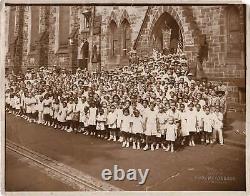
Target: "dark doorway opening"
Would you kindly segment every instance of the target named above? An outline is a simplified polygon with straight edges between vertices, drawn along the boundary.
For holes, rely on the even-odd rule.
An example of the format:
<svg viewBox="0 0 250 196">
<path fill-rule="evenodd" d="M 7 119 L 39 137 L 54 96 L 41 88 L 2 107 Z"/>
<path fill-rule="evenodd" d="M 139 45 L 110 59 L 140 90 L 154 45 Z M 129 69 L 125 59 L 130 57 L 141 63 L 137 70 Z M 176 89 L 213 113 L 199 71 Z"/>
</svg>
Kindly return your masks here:
<svg viewBox="0 0 250 196">
<path fill-rule="evenodd" d="M 89 43 L 86 41 L 83 45 L 81 50 L 82 56 L 81 62 L 80 64 L 80 68 L 83 69 L 88 69 L 89 57 Z"/>
<path fill-rule="evenodd" d="M 155 24 L 152 34 L 152 47 L 158 51 L 166 53 L 176 53 L 177 51 L 178 45 L 180 46 L 182 42 L 182 37 L 180 31 L 179 25 L 178 24 L 172 16 L 166 12 L 159 17 L 159 18 Z"/>
</svg>

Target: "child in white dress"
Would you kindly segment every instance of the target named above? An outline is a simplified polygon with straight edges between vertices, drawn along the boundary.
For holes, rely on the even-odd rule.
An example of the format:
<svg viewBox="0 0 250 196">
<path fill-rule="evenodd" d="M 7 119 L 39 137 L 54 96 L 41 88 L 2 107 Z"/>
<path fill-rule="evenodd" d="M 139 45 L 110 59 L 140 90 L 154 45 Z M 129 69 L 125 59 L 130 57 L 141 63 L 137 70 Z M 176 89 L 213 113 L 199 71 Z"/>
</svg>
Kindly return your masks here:
<svg viewBox="0 0 250 196">
<path fill-rule="evenodd" d="M 89 111 L 88 126 L 89 131 L 90 135 L 95 135 L 96 125 L 96 121 L 97 109 L 94 102 L 91 102 L 90 104 Z"/>
<path fill-rule="evenodd" d="M 84 125 L 84 130 L 83 134 L 88 135 L 89 135 L 90 131 L 89 130 L 89 117 L 90 115 L 89 106 L 85 106 L 84 109 L 84 116 L 82 116 L 82 121 Z"/>
<path fill-rule="evenodd" d="M 21 100 L 20 95 L 16 94 L 14 97 L 15 103 L 16 115 L 19 116 L 20 116 L 21 102 Z"/>
<path fill-rule="evenodd" d="M 121 125 L 120 127 L 123 139 L 122 147 L 127 147 L 127 148 L 129 147 L 130 137 L 132 121 L 131 117 L 129 113 L 129 109 L 128 108 L 124 108 L 126 109 L 123 109 L 123 115 L 121 119 Z"/>
<path fill-rule="evenodd" d="M 164 145 L 165 140 L 166 126 L 166 125 L 168 118 L 167 114 L 164 111 L 164 107 L 161 103 L 161 105 L 159 105 L 159 113 L 157 115 L 157 131 L 158 131 L 156 136 L 157 138 L 157 142 L 156 149 L 159 149 L 159 144 L 161 144 L 161 146 L 165 151 L 166 147 Z"/>
<path fill-rule="evenodd" d="M 196 111 L 194 111 L 194 107 L 193 103 L 191 103 L 188 105 L 187 116 L 187 125 L 186 125 L 188 128 L 190 137 L 189 140 L 189 146 L 195 146 L 194 139 L 194 138 L 196 134 L 196 128 L 197 122 Z"/>
<path fill-rule="evenodd" d="M 84 133 L 85 132 L 84 127 L 85 118 L 85 114 L 84 109 L 86 105 L 87 107 L 86 98 L 87 97 L 81 97 L 83 98 L 79 99 L 77 106 L 79 109 L 80 114 L 79 115 L 79 122 L 80 132 Z"/>
<path fill-rule="evenodd" d="M 61 106 L 59 107 L 58 120 L 59 121 L 61 130 L 65 130 L 66 132 L 67 128 L 66 124 L 67 108 L 67 103 L 64 101 L 63 101 Z"/>
<path fill-rule="evenodd" d="M 175 123 L 174 125 L 174 118 L 172 117 L 170 117 L 167 124 L 166 129 L 167 129 L 166 134 L 166 141 L 168 142 L 168 146 L 166 150 L 164 151 L 169 151 L 169 148 L 171 152 L 174 152 L 174 143 L 177 137 L 177 127 Z"/>
<path fill-rule="evenodd" d="M 181 145 L 184 146 L 189 137 L 189 132 L 187 124 L 188 113 L 187 112 L 185 109 L 185 105 L 183 104 L 181 104 L 180 116 L 180 120 L 181 124 L 180 125 L 181 127 L 180 134 L 182 138 Z"/>
<path fill-rule="evenodd" d="M 42 124 L 44 120 L 43 119 L 43 109 L 44 111 L 43 104 L 43 97 L 41 96 L 38 101 L 37 104 L 38 118 L 38 122 L 36 123 L 41 124 Z"/>
<path fill-rule="evenodd" d="M 6 110 L 8 113 L 12 113 L 10 111 L 10 89 L 6 89 L 5 96 L 6 106 Z"/>
<path fill-rule="evenodd" d="M 110 135 L 110 140 L 116 141 L 117 137 L 117 112 L 115 110 L 115 106 L 113 105 L 111 105 L 110 110 L 108 113 L 107 118 L 107 122 L 108 128 L 107 132 L 108 130 Z"/>
<path fill-rule="evenodd" d="M 205 111 L 201 110 L 201 106 L 202 105 L 198 104 L 196 106 L 196 114 L 197 122 L 196 127 L 197 133 L 199 133 L 201 144 L 204 144 L 204 124 L 203 120 L 204 116 L 204 112 Z"/>
<path fill-rule="evenodd" d="M 27 121 L 30 122 L 31 122 L 32 116 L 31 118 L 32 113 L 31 104 L 31 94 L 29 93 L 25 99 L 26 111 L 27 117 Z"/>
<path fill-rule="evenodd" d="M 72 128 L 75 133 L 80 132 L 79 127 L 80 111 L 80 105 L 78 104 L 78 100 L 76 97 L 74 100 L 73 109 L 72 118 L 72 122 L 71 126 Z"/>
<path fill-rule="evenodd" d="M 66 118 L 67 124 L 67 131 L 68 133 L 73 131 L 72 125 L 73 109 L 74 105 L 73 100 L 73 98 L 70 98 L 68 103 L 67 104 L 67 114 Z"/>
<path fill-rule="evenodd" d="M 213 143 L 212 138 L 212 132 L 214 123 L 214 119 L 212 114 L 210 113 L 210 109 L 211 108 L 207 107 L 205 109 L 205 114 L 203 119 L 204 123 L 204 129 L 206 141 L 206 144 Z"/>
<path fill-rule="evenodd" d="M 138 109 L 135 109 L 133 113 L 135 115 L 132 118 L 132 126 L 133 142 L 133 149 L 140 149 L 141 145 L 141 140 L 143 132 L 143 126 L 144 128 L 143 122 L 144 124 L 142 116 L 141 117 L 140 113 Z"/>
<path fill-rule="evenodd" d="M 218 132 L 219 140 L 220 145 L 223 145 L 224 141 L 223 140 L 223 131 L 222 133 L 223 127 L 223 113 L 222 113 L 219 105 L 215 107 L 215 111 L 213 115 L 214 117 L 214 127 L 213 125 L 215 132 L 214 143 L 217 139 L 217 134 Z"/>
<path fill-rule="evenodd" d="M 53 120 L 54 128 L 57 129 L 59 125 L 58 118 L 60 104 L 59 106 L 59 100 L 60 99 L 56 98 L 55 99 L 52 106 L 53 112 Z"/>
<path fill-rule="evenodd" d="M 50 126 L 49 122 L 50 114 L 51 101 L 49 98 L 49 96 L 47 93 L 44 97 L 43 104 L 43 113 L 44 117 L 43 115 L 44 121 L 44 125 L 46 125 Z"/>
<path fill-rule="evenodd" d="M 35 94 L 31 94 L 30 101 L 31 115 L 31 122 L 36 122 L 36 107 L 37 101 L 34 95 Z"/>
<path fill-rule="evenodd" d="M 117 115 L 117 134 L 119 138 L 118 142 L 119 140 L 119 142 L 123 142 L 123 138 L 120 130 L 121 120 L 121 119 L 123 115 L 123 113 L 122 104 L 119 105 L 118 103 L 117 106 L 115 110 L 115 111 Z"/>
<path fill-rule="evenodd" d="M 146 145 L 143 149 L 144 151 L 148 150 L 148 149 L 151 143 L 151 150 L 154 151 L 154 147 L 157 131 L 157 113 L 158 113 L 155 109 L 155 104 L 156 103 L 152 102 L 150 104 L 150 109 L 145 111 L 145 132 L 144 132 L 146 136 Z"/>
<path fill-rule="evenodd" d="M 105 130 L 106 115 L 104 113 L 104 109 L 100 108 L 101 109 L 98 109 L 97 117 L 96 118 L 96 133 L 97 137 L 100 137 L 101 136 L 101 132 L 102 134 Z"/>
</svg>

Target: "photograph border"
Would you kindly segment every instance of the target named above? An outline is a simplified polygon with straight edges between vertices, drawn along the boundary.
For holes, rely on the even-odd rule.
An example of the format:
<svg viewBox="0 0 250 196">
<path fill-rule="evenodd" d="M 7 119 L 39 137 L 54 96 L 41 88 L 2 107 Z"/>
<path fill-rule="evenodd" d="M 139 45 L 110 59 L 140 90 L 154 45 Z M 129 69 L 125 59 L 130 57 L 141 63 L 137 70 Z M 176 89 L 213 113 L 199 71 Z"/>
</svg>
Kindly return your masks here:
<svg viewBox="0 0 250 196">
<path fill-rule="evenodd" d="M 246 191 L 152 191 L 148 192 L 140 191 L 109 192 L 77 192 L 79 191 L 71 192 L 5 192 L 5 178 L 5 124 L 5 79 L 5 48 L 4 44 L 5 36 L 5 28 L 0 28 L 0 43 L 1 45 L 0 52 L 1 72 L 0 70 L 1 78 L 0 86 L 1 92 L 1 98 L 0 103 L 1 107 L 0 124 L 0 136 L 1 154 L 0 158 L 1 164 L 1 179 L 0 177 L 1 194 L 6 195 L 75 195 L 79 195 L 79 194 L 91 196 L 117 195 L 117 194 L 126 196 L 129 195 L 169 195 L 173 196 L 178 195 L 203 195 L 234 196 L 249 195 L 250 180 L 249 175 L 250 167 L 249 163 L 250 159 L 250 151 L 249 153 L 250 146 L 249 137 L 249 133 L 246 133 L 246 147 L 245 151 L 246 163 Z M 146 5 L 149 4 L 171 4 L 175 5 L 182 4 L 193 4 L 197 5 L 210 4 L 246 4 L 246 20 L 245 18 L 246 24 L 246 41 L 245 43 L 246 53 L 246 121 L 246 132 L 248 132 L 250 127 L 250 117 L 249 113 L 250 109 L 250 87 L 248 84 L 250 84 L 250 71 L 248 65 L 250 61 L 250 44 L 246 44 L 250 42 L 250 5 L 243 1 L 227 0 L 223 0 L 218 3 L 218 0 L 202 0 L 197 3 L 196 1 L 182 0 L 167 0 L 163 2 L 162 0 L 148 0 L 149 3 L 145 3 L 145 0 L 127 0 L 125 5 L 136 4 Z M 110 0 L 85 0 L 87 1 L 73 0 L 69 1 L 65 0 L 31 0 L 27 1 L 23 0 L 6 0 L 1 2 L 0 7 L 0 15 L 1 27 L 5 26 L 5 5 L 12 4 L 18 5 L 23 4 L 65 4 L 63 5 L 81 4 L 104 5 L 102 4 L 111 5 L 124 5 L 124 1 L 115 1 L 115 3 Z"/>
</svg>

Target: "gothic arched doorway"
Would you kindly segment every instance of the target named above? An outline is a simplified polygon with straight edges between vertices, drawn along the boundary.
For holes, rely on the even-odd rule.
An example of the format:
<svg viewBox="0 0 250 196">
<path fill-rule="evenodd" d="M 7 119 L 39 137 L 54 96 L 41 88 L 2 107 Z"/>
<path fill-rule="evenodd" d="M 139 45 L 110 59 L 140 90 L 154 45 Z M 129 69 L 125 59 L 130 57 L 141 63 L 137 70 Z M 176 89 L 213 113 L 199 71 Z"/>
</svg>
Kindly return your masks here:
<svg viewBox="0 0 250 196">
<path fill-rule="evenodd" d="M 88 69 L 89 55 L 89 43 L 86 41 L 85 41 L 81 49 L 82 58 L 82 62 L 80 64 L 80 68 L 83 69 Z"/>
<path fill-rule="evenodd" d="M 178 48 L 182 50 L 182 42 L 183 42 L 181 33 L 180 32 L 180 28 L 178 24 L 174 18 L 169 14 L 165 11 L 159 18 L 155 24 L 151 35 L 151 41 L 152 47 L 158 51 L 162 52 L 166 54 L 171 53 L 176 53 Z"/>
</svg>

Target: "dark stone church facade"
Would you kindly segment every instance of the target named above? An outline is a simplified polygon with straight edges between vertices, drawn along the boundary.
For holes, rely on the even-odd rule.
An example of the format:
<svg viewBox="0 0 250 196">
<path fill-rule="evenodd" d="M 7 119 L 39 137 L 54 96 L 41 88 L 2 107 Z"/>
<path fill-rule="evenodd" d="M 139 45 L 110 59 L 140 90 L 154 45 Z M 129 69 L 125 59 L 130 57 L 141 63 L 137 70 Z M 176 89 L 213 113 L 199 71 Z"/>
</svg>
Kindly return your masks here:
<svg viewBox="0 0 250 196">
<path fill-rule="evenodd" d="M 197 64 L 201 64 L 203 74 L 212 81 L 223 80 L 228 86 L 231 102 L 244 102 L 245 90 L 245 5 L 229 5 L 193 6 L 189 5 L 181 6 L 171 6 L 167 5 L 147 6 L 136 5 L 130 6 L 53 6 L 6 6 L 6 68 L 12 68 L 17 71 L 26 69 L 30 67 L 35 68 L 42 66 L 49 67 L 55 65 L 69 69 L 86 68 L 90 71 L 97 71 L 101 69 L 111 69 L 129 64 L 129 51 L 135 50 L 140 60 L 150 57 L 154 48 L 160 51 L 168 51 L 175 52 L 180 49 L 185 53 L 192 70 L 196 70 Z"/>
</svg>

